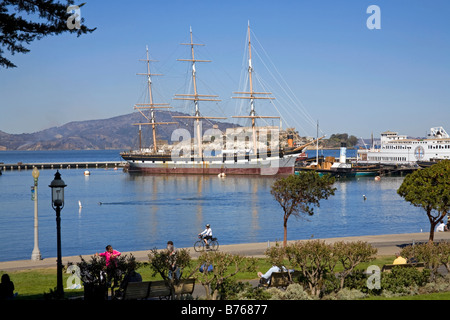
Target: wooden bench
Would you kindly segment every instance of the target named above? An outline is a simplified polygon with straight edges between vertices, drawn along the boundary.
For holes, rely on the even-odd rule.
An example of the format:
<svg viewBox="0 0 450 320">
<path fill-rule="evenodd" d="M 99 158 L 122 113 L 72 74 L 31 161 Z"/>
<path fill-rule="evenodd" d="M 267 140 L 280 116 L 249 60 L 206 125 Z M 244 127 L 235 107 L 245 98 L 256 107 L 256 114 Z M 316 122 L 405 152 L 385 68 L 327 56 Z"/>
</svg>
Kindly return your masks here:
<svg viewBox="0 0 450 320">
<path fill-rule="evenodd" d="M 270 281 L 269 283 L 260 283 L 260 285 L 259 286 L 268 288 L 273 287 L 280 287 L 285 288 L 292 283 L 301 275 L 301 271 L 295 271 L 290 273 L 290 277 L 289 278 L 288 272 L 274 272 L 271 274 Z"/>
<path fill-rule="evenodd" d="M 391 272 L 392 269 L 396 267 L 405 268 L 412 267 L 417 269 L 421 272 L 424 268 L 424 263 L 420 262 L 421 263 L 415 263 L 397 264 L 386 264 L 383 266 L 381 271 L 384 272 Z"/>
<path fill-rule="evenodd" d="M 123 300 L 132 300 L 147 299 L 147 298 L 149 294 L 150 285 L 150 281 L 145 281 L 147 282 L 128 282 L 125 288 L 123 295 Z"/>
<path fill-rule="evenodd" d="M 124 291 L 122 300 L 137 300 L 153 298 L 170 298 L 172 293 L 170 286 L 163 280 L 156 281 L 130 282 L 126 285 Z M 184 279 L 174 286 L 174 295 L 181 296 L 186 294 L 192 295 L 195 285 L 195 277 L 190 279 Z"/>
<path fill-rule="evenodd" d="M 174 293 L 175 295 L 180 297 L 183 295 L 192 295 L 194 290 L 195 284 L 195 278 L 191 278 L 187 279 L 184 279 L 174 286 L 175 291 Z"/>
<path fill-rule="evenodd" d="M 122 300 L 145 300 L 151 298 L 165 298 L 171 296 L 171 290 L 169 286 L 162 280 L 158 281 L 131 282 L 129 282 L 125 287 Z"/>
<path fill-rule="evenodd" d="M 159 280 L 157 281 L 152 281 L 150 282 L 148 299 L 149 298 L 156 298 L 156 297 L 160 298 L 160 299 L 169 297 L 171 294 L 171 289 L 167 283 L 163 280 Z"/>
</svg>

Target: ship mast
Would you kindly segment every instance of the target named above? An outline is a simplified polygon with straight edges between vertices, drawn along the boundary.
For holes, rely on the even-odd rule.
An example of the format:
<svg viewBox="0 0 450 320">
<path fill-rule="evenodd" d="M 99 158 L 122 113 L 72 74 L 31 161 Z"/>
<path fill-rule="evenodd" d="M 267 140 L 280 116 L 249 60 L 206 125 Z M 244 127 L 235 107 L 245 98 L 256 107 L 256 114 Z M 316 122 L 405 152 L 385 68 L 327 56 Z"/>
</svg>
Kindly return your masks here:
<svg viewBox="0 0 450 320">
<path fill-rule="evenodd" d="M 256 158 L 257 154 L 257 144 L 256 121 L 257 118 L 279 118 L 281 117 L 267 116 L 260 116 L 256 115 L 255 108 L 255 99 L 267 99 L 271 100 L 276 98 L 271 97 L 259 96 L 262 95 L 270 95 L 270 92 L 257 92 L 253 91 L 253 84 L 252 75 L 253 71 L 251 49 L 250 26 L 248 22 L 248 50 L 249 54 L 248 65 L 249 89 L 249 92 L 233 92 L 236 94 L 242 94 L 245 96 L 231 97 L 238 99 L 250 99 L 250 115 L 246 116 L 233 116 L 233 118 L 250 118 L 252 123 L 253 148 L 254 154 Z"/>
<path fill-rule="evenodd" d="M 190 43 L 181 43 L 181 45 L 186 45 L 191 47 L 191 59 L 176 59 L 179 61 L 187 61 L 192 63 L 192 75 L 194 94 L 176 94 L 174 100 L 189 100 L 194 102 L 195 110 L 195 116 L 172 116 L 176 118 L 195 119 L 195 125 L 197 134 L 197 138 L 198 156 L 201 160 L 203 154 L 202 143 L 202 135 L 200 123 L 200 119 L 226 119 L 226 117 L 205 117 L 200 114 L 199 105 L 199 101 L 221 101 L 215 98 L 219 97 L 216 95 L 208 95 L 198 94 L 197 86 L 196 81 L 196 62 L 210 62 L 210 60 L 199 60 L 195 58 L 194 50 L 194 46 L 202 46 L 205 44 L 198 44 L 193 42 L 192 28 L 190 28 Z"/>
<path fill-rule="evenodd" d="M 137 73 L 137 75 L 143 75 L 147 76 L 148 91 L 149 99 L 149 103 L 137 104 L 133 107 L 136 109 L 147 119 L 148 123 L 137 123 L 132 125 L 139 125 L 139 147 L 141 150 L 141 125 L 152 125 L 153 145 L 153 151 L 157 154 L 156 131 L 156 126 L 164 124 L 176 124 L 176 122 L 156 122 L 155 117 L 155 109 L 170 108 L 169 104 L 165 103 L 153 103 L 152 87 L 152 83 L 151 76 L 160 76 L 163 74 L 152 74 L 150 71 L 150 61 L 156 61 L 149 59 L 149 55 L 148 46 L 146 46 L 146 59 L 140 59 L 139 61 L 147 61 L 147 73 Z M 150 118 L 141 111 L 143 109 L 150 109 Z"/>
</svg>

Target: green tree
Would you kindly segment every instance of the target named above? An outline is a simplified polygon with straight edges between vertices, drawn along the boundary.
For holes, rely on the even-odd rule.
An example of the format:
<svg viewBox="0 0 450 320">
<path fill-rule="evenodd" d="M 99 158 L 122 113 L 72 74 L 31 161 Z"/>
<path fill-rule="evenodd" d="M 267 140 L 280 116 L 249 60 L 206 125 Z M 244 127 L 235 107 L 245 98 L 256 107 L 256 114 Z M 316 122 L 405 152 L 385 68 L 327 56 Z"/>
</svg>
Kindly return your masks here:
<svg viewBox="0 0 450 320">
<path fill-rule="evenodd" d="M 363 262 L 368 262 L 374 260 L 378 249 L 372 247 L 371 245 L 366 242 L 361 241 L 353 242 L 337 241 L 339 242 L 334 243 L 333 253 L 338 259 L 338 260 L 342 265 L 343 269 L 340 273 L 340 287 L 341 291 L 344 287 L 345 278 L 352 274 L 358 265 Z"/>
<path fill-rule="evenodd" d="M 445 217 L 449 210 L 450 204 L 450 160 L 443 160 L 438 163 L 426 169 L 420 169 L 406 176 L 401 186 L 397 191 L 398 194 L 413 205 L 424 209 L 430 222 L 430 231 L 429 240 L 431 243 L 434 239 L 434 231 L 437 224 Z"/>
<path fill-rule="evenodd" d="M 106 258 L 94 255 L 88 262 L 80 255 L 81 262 L 73 263 L 69 261 L 67 267 L 74 265 L 78 266 L 79 269 L 75 273 L 78 278 L 83 282 L 85 289 L 85 294 L 89 296 L 84 298 L 89 300 L 92 290 L 98 293 L 101 293 L 104 299 L 109 286 L 111 290 L 111 295 L 114 296 L 121 289 L 124 278 L 132 273 L 140 267 L 141 263 L 137 262 L 133 254 L 126 254 L 115 258 L 107 267 L 105 259 Z"/>
<path fill-rule="evenodd" d="M 303 276 L 304 280 L 307 284 L 312 295 L 316 296 L 320 296 L 327 278 L 332 274 L 338 261 L 338 256 L 333 254 L 333 246 L 320 240 L 310 240 L 308 241 L 297 241 L 288 245 L 286 248 L 286 253 L 289 261 L 296 270 L 300 270 Z"/>
<path fill-rule="evenodd" d="M 196 276 L 197 280 L 204 286 L 206 293 L 206 299 L 211 300 L 218 300 L 220 297 L 220 293 L 223 289 L 224 285 L 229 284 L 233 281 L 233 276 L 240 272 L 255 271 L 256 259 L 222 252 L 212 251 L 201 253 L 198 259 L 198 265 Z"/>
<path fill-rule="evenodd" d="M 335 181 L 334 177 L 328 175 L 320 176 L 315 172 L 300 172 L 297 174 L 291 175 L 287 177 L 276 180 L 271 188 L 271 193 L 275 199 L 282 207 L 284 214 L 283 218 L 284 234 L 283 246 L 285 247 L 287 243 L 287 223 L 290 216 L 300 217 L 303 214 L 311 217 L 314 213 L 314 206 L 320 207 L 319 201 L 323 199 L 328 199 L 329 196 L 334 195 L 336 188 L 331 187 Z"/>
<path fill-rule="evenodd" d="M 442 242 L 432 243 L 431 242 L 419 244 L 408 246 L 402 249 L 401 255 L 409 259 L 415 259 L 419 261 L 424 263 L 425 267 L 431 271 L 431 275 L 435 278 L 440 274 L 438 270 L 443 264 L 448 272 L 450 272 L 450 243 L 443 241 Z"/>
<path fill-rule="evenodd" d="M 348 147 L 352 147 L 356 145 L 358 141 L 358 138 L 353 135 L 350 135 L 350 136 L 346 133 L 335 133 L 337 134 L 332 134 L 329 139 L 323 140 L 323 142 L 325 145 L 325 147 L 335 148 L 336 147 L 340 147 L 342 142 L 346 143 L 347 148 Z"/>
<path fill-rule="evenodd" d="M 78 36 L 96 30 L 87 28 L 83 23 L 85 19 L 81 18 L 80 26 L 72 28 L 68 28 L 68 21 L 72 15 L 71 11 L 68 14 L 68 7 L 75 4 L 73 0 L 67 0 L 66 4 L 59 3 L 52 0 L 30 0 L 26 1 L 18 0 L 4 0 L 0 2 L 0 66 L 7 68 L 13 68 L 17 66 L 4 56 L 4 48 L 9 51 L 13 56 L 16 53 L 26 53 L 30 51 L 25 45 L 49 35 L 58 35 L 65 32 L 74 33 Z M 78 7 L 82 7 L 85 3 L 78 5 Z"/>
<path fill-rule="evenodd" d="M 171 289 L 173 299 L 174 298 L 175 286 L 181 278 L 186 279 L 193 275 L 193 272 L 189 274 L 182 271 L 188 269 L 191 265 L 192 261 L 188 249 L 177 249 L 175 254 L 171 254 L 169 250 L 165 249 L 159 250 L 155 248 L 149 251 L 151 252 L 148 254 L 149 260 L 149 265 L 153 272 L 153 277 L 158 273 Z M 173 265 L 176 265 L 180 272 L 180 279 L 178 279 L 172 275 L 171 277 L 169 270 L 173 270 Z"/>
</svg>

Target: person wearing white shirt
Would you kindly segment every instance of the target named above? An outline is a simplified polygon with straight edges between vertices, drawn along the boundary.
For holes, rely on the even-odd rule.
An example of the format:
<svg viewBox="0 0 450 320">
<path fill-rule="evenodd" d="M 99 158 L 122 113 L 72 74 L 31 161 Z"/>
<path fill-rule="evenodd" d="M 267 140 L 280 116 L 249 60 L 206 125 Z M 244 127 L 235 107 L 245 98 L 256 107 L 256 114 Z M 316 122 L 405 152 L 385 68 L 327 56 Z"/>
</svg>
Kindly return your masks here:
<svg viewBox="0 0 450 320">
<path fill-rule="evenodd" d="M 212 229 L 210 228 L 210 224 L 206 224 L 206 229 L 198 235 L 202 237 L 207 247 L 209 246 L 208 243 L 208 239 L 209 241 L 212 237 Z"/>
<path fill-rule="evenodd" d="M 442 220 L 441 220 L 439 225 L 437 226 L 436 231 L 438 232 L 442 232 L 447 231 L 447 226 L 444 224 Z"/>
</svg>

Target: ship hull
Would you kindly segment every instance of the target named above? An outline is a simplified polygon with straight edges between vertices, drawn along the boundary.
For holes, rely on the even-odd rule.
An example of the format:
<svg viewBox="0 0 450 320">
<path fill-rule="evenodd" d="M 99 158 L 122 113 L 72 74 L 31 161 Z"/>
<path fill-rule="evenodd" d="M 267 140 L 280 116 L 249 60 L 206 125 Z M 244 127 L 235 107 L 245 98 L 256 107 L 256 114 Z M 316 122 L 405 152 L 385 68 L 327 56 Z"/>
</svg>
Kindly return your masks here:
<svg viewBox="0 0 450 320">
<path fill-rule="evenodd" d="M 186 161 L 173 161 L 161 158 L 156 160 L 140 156 L 121 155 L 128 163 L 128 172 L 138 172 L 150 174 L 187 174 L 210 175 L 226 174 L 227 175 L 288 175 L 294 173 L 294 167 L 297 155 L 291 155 L 280 158 L 276 157 L 261 159 L 235 159 L 223 161 L 192 161 L 189 159 Z"/>
</svg>

